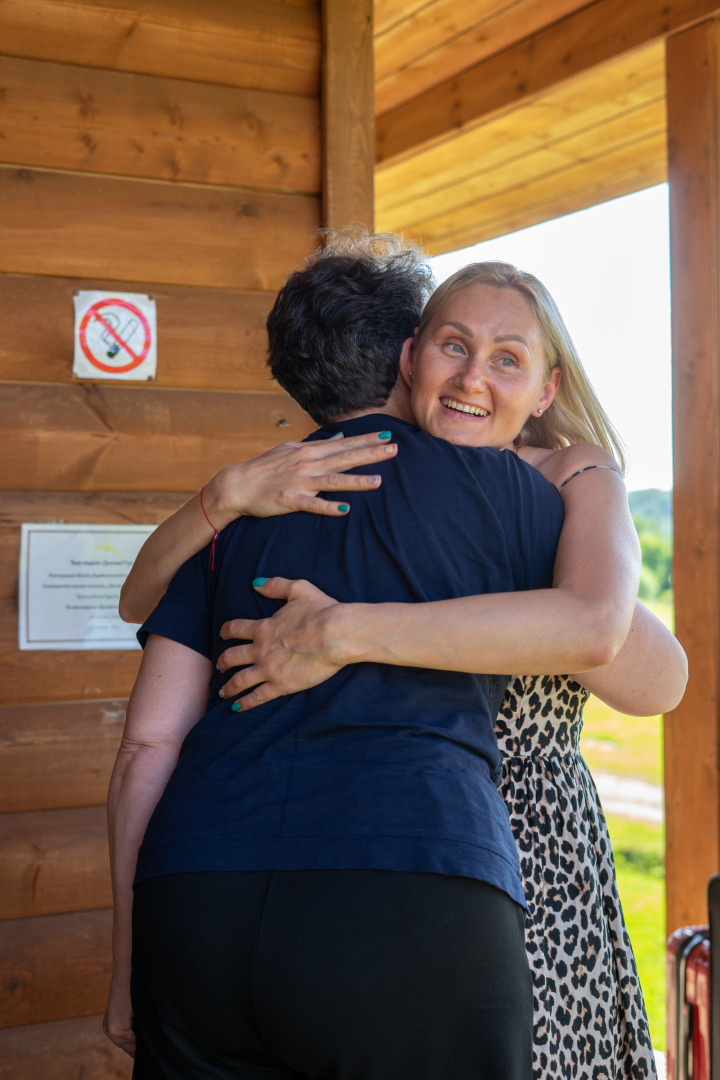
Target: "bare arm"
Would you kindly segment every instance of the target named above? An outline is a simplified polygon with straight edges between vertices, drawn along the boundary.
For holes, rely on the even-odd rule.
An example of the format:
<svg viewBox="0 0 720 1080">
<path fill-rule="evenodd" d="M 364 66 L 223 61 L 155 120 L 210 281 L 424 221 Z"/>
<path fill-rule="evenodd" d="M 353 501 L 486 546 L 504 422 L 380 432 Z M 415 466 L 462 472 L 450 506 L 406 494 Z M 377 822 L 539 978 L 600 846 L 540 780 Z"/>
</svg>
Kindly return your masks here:
<svg viewBox="0 0 720 1080">
<path fill-rule="evenodd" d="M 260 622 L 234 621 L 222 628 L 225 638 L 249 638 L 253 644 L 229 649 L 219 660 L 222 671 L 244 663 L 252 666 L 234 676 L 224 687 L 227 697 L 258 686 L 235 705 L 243 711 L 281 694 L 318 684 L 346 664 L 362 660 L 464 671 L 509 671 L 537 674 L 579 672 L 578 678 L 586 687 L 617 710 L 643 716 L 675 708 L 687 683 L 687 661 L 682 648 L 670 632 L 635 599 L 640 551 L 622 483 L 609 469 L 588 469 L 561 488 L 567 515 L 556 560 L 553 590 L 471 597 L 424 605 L 340 605 L 307 583 L 272 579 L 260 591 L 289 602 L 273 619 Z M 557 485 L 591 464 L 613 465 L 611 458 L 598 448 L 576 446 L 556 453 L 536 452 L 535 463 Z"/>
<path fill-rule="evenodd" d="M 688 678 L 687 659 L 683 649 L 672 633 L 640 602 L 636 601 L 628 634 L 621 648 L 611 663 L 578 673 L 573 676 L 591 692 L 617 711 L 633 715 L 652 715 L 673 709 L 682 698 Z M 582 509 L 579 501 L 587 490 L 585 483 L 586 474 L 576 475 L 577 471 L 597 464 L 612 465 L 612 459 L 597 447 L 580 445 L 549 453 L 530 448 L 522 455 L 552 482 L 561 488 L 567 514 Z M 565 572 L 573 574 L 572 564 L 565 564 L 568 549 L 560 542 L 556 564 L 556 579 Z"/>
<path fill-rule="evenodd" d="M 129 702 L 125 729 L 111 779 L 108 800 L 108 818 L 114 910 L 113 919 L 113 974 L 104 1023 L 104 1031 L 112 1041 L 132 1056 L 134 1051 L 130 989 L 132 886 L 138 850 L 151 815 L 175 766 L 183 738 L 203 714 L 206 705 L 208 681 L 212 670 L 210 661 L 190 649 L 164 638 L 151 635 L 148 640 L 138 677 Z"/>
<path fill-rule="evenodd" d="M 369 491 L 381 484 L 380 476 L 345 475 L 345 470 L 385 460 L 396 452 L 396 445 L 389 442 L 390 432 L 376 433 L 346 439 L 336 438 L 308 443 L 285 443 L 251 460 L 226 466 L 211 479 L 203 490 L 202 507 L 199 492 L 154 531 L 142 547 L 121 592 L 119 611 L 121 618 L 128 622 L 142 623 L 154 609 L 177 571 L 187 559 L 212 541 L 213 529 L 220 531 L 238 517 L 248 514 L 263 517 L 303 510 L 328 516 L 344 516 L 350 505 L 326 500 L 318 496 L 319 491 Z"/>
<path fill-rule="evenodd" d="M 580 671 L 609 664 L 625 640 L 633 614 L 639 569 L 639 547 L 621 478 L 609 468 L 587 470 L 563 488 L 567 515 L 559 544 L 553 589 L 469 597 L 424 604 L 338 604 L 306 583 L 270 581 L 260 589 L 265 595 L 288 598 L 288 603 L 271 619 L 258 622 L 235 620 L 223 627 L 223 636 L 250 639 L 252 644 L 228 649 L 219 662 L 223 671 L 240 664 L 253 665 L 232 677 L 224 691 L 229 697 L 260 684 L 238 704 L 243 710 L 276 696 L 321 682 L 347 663 L 367 661 L 459 671 L 509 671 L 538 674 Z M 569 448 L 577 453 L 564 455 L 567 476 L 592 461 L 605 464 L 611 459 L 595 448 Z"/>
<path fill-rule="evenodd" d="M 687 658 L 681 645 L 670 631 L 639 600 L 636 604 L 629 633 L 621 649 L 610 664 L 573 675 L 583 686 L 611 707 L 622 713 L 640 716 L 654 715 L 674 709 L 682 698 L 688 678 Z"/>
</svg>

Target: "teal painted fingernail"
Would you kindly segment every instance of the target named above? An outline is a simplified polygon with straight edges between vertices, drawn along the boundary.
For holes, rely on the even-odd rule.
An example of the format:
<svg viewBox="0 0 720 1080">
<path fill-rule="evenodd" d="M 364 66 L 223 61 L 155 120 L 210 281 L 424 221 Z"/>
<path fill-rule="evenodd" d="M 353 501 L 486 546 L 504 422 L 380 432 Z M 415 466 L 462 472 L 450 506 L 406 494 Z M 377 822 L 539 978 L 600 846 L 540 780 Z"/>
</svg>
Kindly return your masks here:
<svg viewBox="0 0 720 1080">
<path fill-rule="evenodd" d="M 391 431 L 383 431 L 377 436 L 381 440 L 389 440 L 392 434 Z"/>
<path fill-rule="evenodd" d="M 343 514 L 348 512 L 350 508 L 348 504 L 339 504 L 338 507 L 339 512 L 343 513 Z"/>
<path fill-rule="evenodd" d="M 237 701 L 236 701 L 232 703 L 231 707 L 231 711 L 235 712 L 239 712 L 241 710 L 241 706 L 239 702 Z"/>
<path fill-rule="evenodd" d="M 261 587 L 269 580 L 265 577 L 258 577 L 252 580 L 252 585 L 255 587 Z"/>
</svg>

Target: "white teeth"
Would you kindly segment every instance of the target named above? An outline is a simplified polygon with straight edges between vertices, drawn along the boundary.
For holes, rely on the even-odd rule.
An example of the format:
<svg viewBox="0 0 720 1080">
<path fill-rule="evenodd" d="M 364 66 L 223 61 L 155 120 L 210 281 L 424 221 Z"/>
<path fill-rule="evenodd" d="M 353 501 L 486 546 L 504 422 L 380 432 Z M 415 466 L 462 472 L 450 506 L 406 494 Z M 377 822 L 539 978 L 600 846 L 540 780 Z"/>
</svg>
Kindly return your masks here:
<svg viewBox="0 0 720 1080">
<path fill-rule="evenodd" d="M 475 416 L 485 416 L 489 415 L 489 411 L 478 407 L 463 404 L 452 399 L 446 398 L 441 398 L 441 403 L 448 408 Z"/>
</svg>

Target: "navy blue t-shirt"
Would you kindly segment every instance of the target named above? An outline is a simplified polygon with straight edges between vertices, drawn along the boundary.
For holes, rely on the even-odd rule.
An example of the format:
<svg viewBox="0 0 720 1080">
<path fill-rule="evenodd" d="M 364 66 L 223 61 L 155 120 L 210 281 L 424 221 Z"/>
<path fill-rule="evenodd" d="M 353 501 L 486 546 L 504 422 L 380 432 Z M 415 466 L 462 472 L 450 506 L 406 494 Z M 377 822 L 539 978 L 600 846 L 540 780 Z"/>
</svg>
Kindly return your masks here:
<svg viewBox="0 0 720 1080">
<path fill-rule="evenodd" d="M 156 875 L 189 871 L 300 869 L 382 869 L 463 875 L 490 882 L 524 905 L 517 853 L 504 803 L 495 786 L 501 763 L 492 724 L 506 682 L 490 676 L 364 663 L 347 666 L 322 685 L 267 703 L 241 715 L 216 694 L 229 675 L 213 674 L 207 712 L 185 738 L 177 766 L 152 817 L 139 854 L 136 882 Z M 512 452 L 457 447 L 388 415 L 370 415 L 342 423 L 346 437 L 390 426 L 400 449 L 394 460 L 357 471 L 383 473 L 379 490 L 352 496 L 352 511 L 342 519 L 300 513 L 265 519 L 242 518 L 230 525 L 219 538 L 211 571 L 207 549 L 185 563 L 139 634 L 141 642 L 152 632 L 181 643 L 215 661 L 228 643 L 218 638 L 221 623 L 234 617 L 264 618 L 282 605 L 261 596 L 250 585 L 255 576 L 304 577 L 340 601 L 423 602 L 474 594 L 550 587 L 563 510 L 558 491 Z M 310 437 L 326 438 L 339 428 L 333 424 Z"/>
</svg>

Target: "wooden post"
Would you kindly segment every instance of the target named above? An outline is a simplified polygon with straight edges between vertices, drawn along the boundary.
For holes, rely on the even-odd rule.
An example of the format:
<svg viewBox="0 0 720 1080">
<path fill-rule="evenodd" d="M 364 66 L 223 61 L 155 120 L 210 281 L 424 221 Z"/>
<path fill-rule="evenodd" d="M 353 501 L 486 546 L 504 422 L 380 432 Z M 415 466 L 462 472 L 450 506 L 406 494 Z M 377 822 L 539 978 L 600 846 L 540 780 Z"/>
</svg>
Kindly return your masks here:
<svg viewBox="0 0 720 1080">
<path fill-rule="evenodd" d="M 339 229 L 353 222 L 364 225 L 372 231 L 374 219 L 374 203 L 373 182 L 375 151 L 373 64 L 373 0 L 323 0 L 323 76 L 322 99 L 324 151 L 323 156 L 323 220 L 327 227 Z"/>
<path fill-rule="evenodd" d="M 669 932 L 681 925 L 707 921 L 706 890 L 709 876 L 720 868 L 720 796 L 718 772 L 720 664 L 720 302 L 720 132 L 718 128 L 720 97 L 720 20 L 714 18 L 667 39 L 668 138 L 671 221 L 675 562 L 676 632 L 689 657 L 690 681 L 682 705 L 665 718 L 665 760 L 667 836 L 667 924 Z"/>
</svg>

